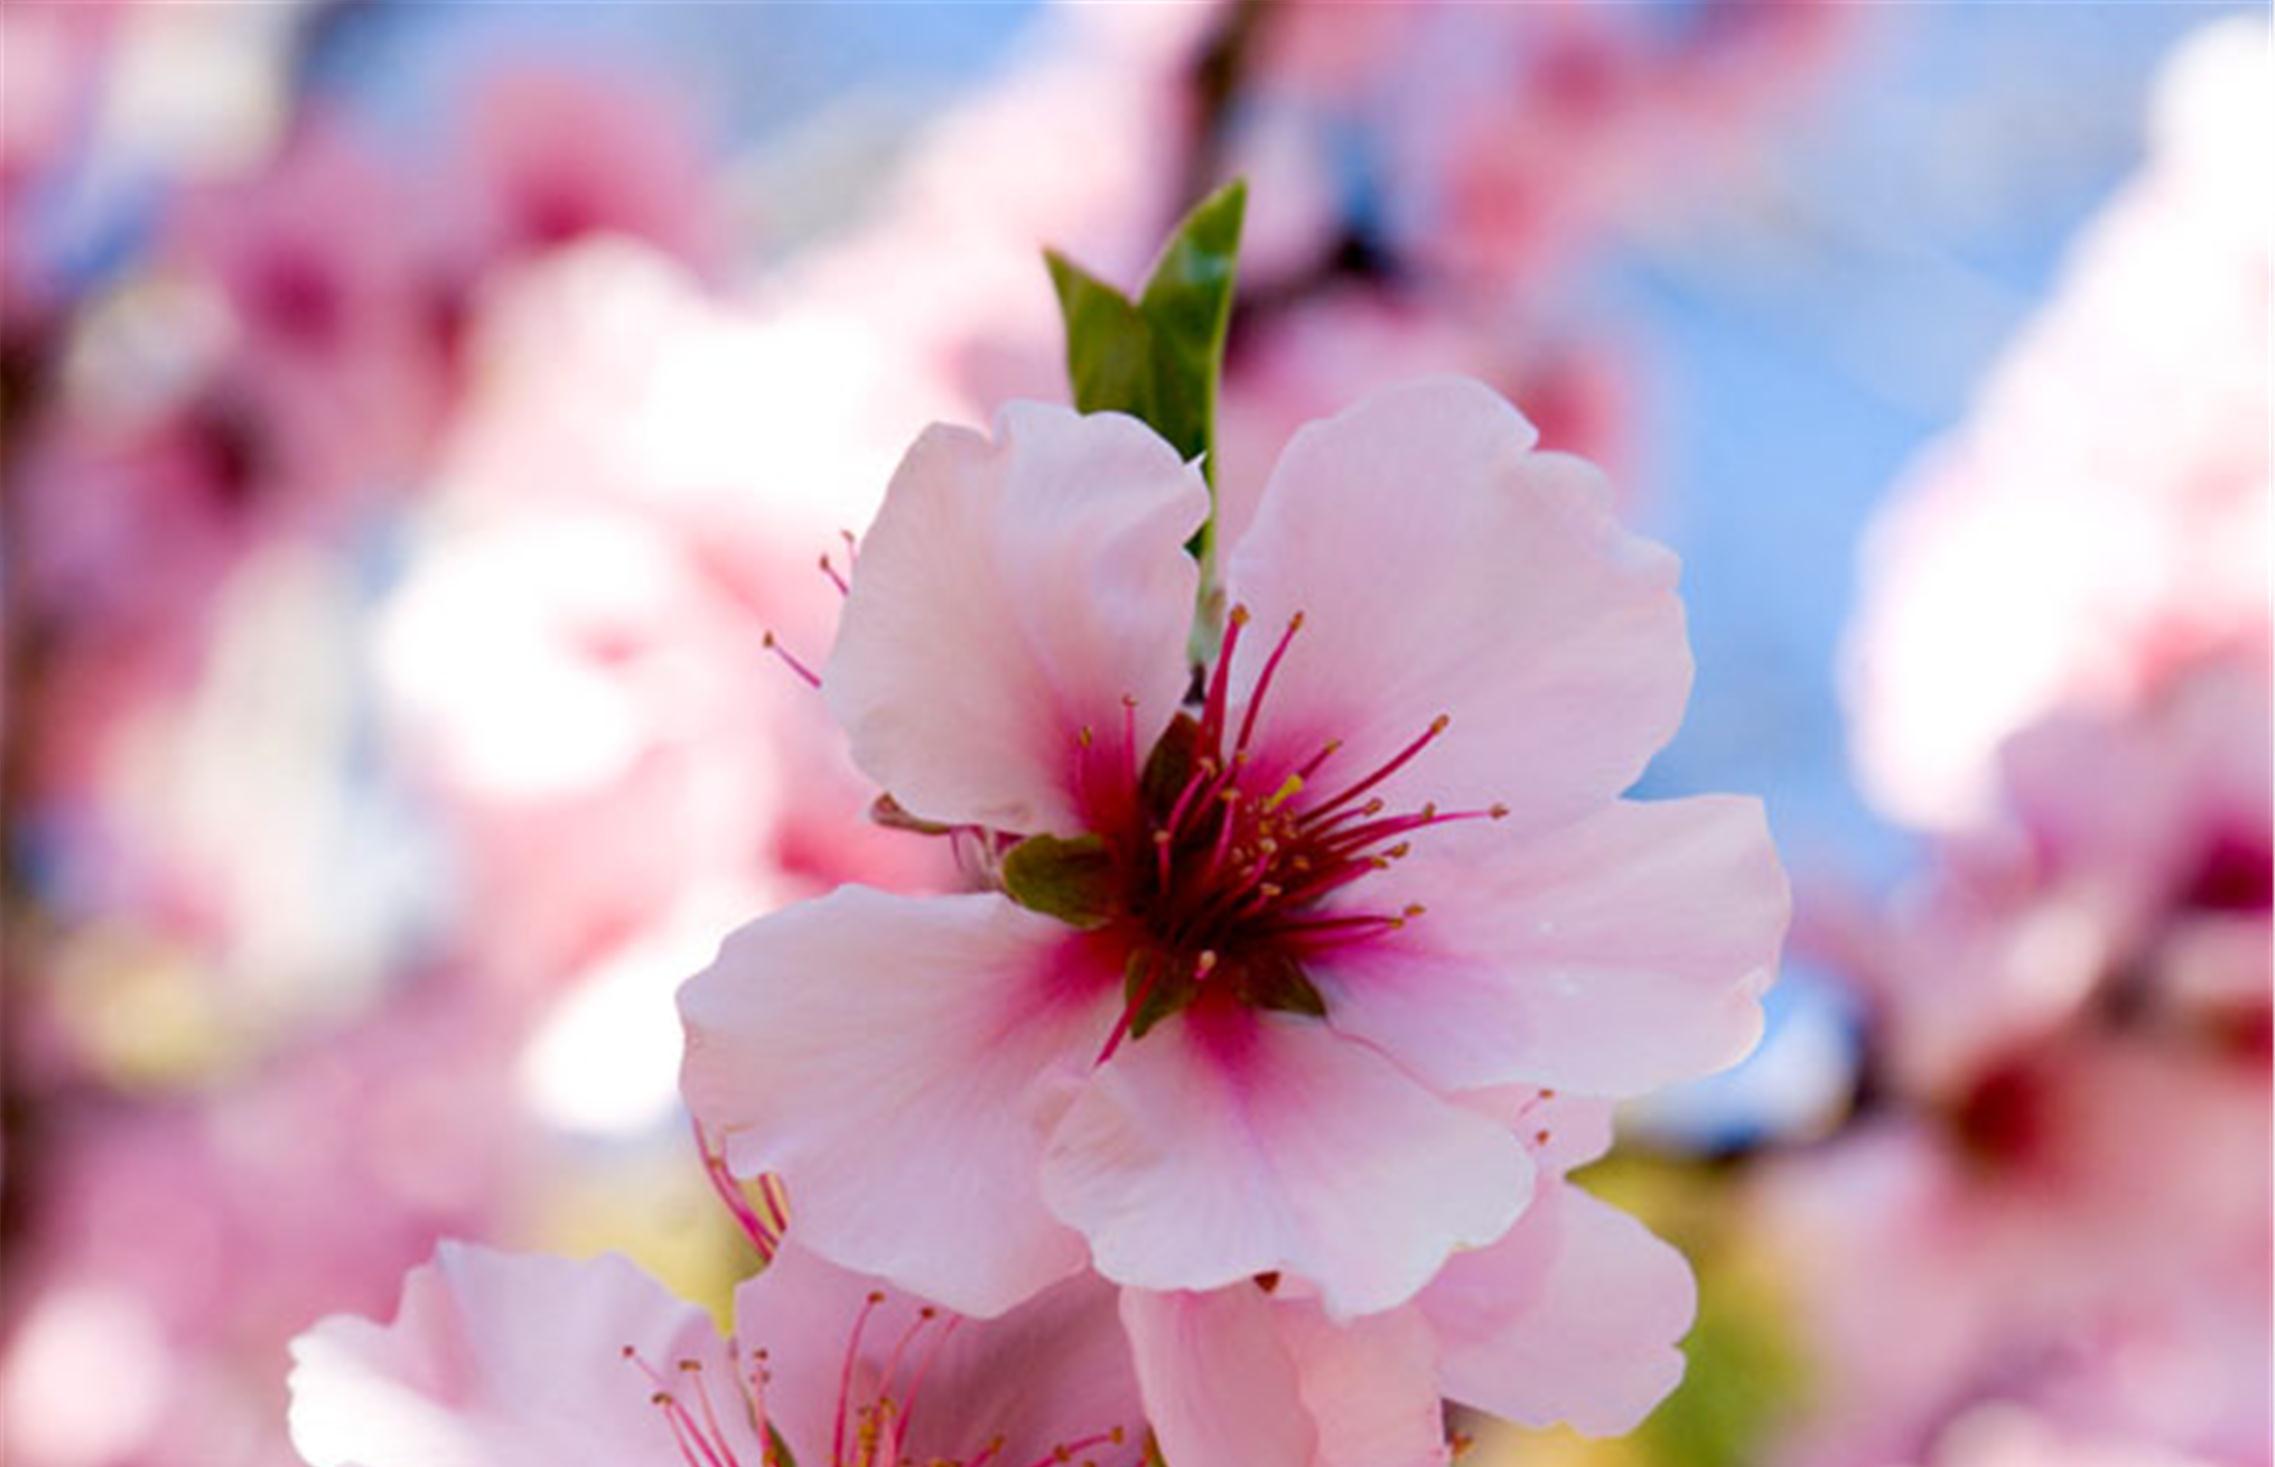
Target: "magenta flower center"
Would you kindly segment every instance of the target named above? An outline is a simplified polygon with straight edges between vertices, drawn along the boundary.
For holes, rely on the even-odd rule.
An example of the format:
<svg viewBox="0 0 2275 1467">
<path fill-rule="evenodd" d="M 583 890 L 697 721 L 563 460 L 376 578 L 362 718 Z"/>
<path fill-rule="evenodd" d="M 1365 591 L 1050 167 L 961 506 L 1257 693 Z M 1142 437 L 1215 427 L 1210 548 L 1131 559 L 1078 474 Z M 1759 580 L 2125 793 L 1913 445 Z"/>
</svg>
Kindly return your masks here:
<svg viewBox="0 0 2275 1467">
<path fill-rule="evenodd" d="M 1178 715 L 1142 764 L 1085 792 L 1100 845 L 1101 922 L 1127 953 L 1127 1008 L 1107 1050 L 1187 1004 L 1212 996 L 1252 1007 L 1324 1014 L 1324 1003 L 1305 970 L 1320 954 L 1396 931 L 1424 912 L 1414 902 L 1375 910 L 1336 896 L 1409 854 L 1415 833 L 1454 822 L 1503 817 L 1506 807 L 1443 812 L 1433 804 L 1393 810 L 1377 791 L 1444 734 L 1450 719 L 1440 713 L 1399 751 L 1369 769 L 1343 768 L 1341 740 L 1326 739 L 1310 750 L 1262 757 L 1254 740 L 1270 685 L 1304 620 L 1299 612 L 1284 628 L 1236 722 L 1229 699 L 1229 670 L 1249 615 L 1234 607 L 1222 652 L 1196 705 Z M 1096 741 L 1084 730 L 1085 751 Z"/>
</svg>

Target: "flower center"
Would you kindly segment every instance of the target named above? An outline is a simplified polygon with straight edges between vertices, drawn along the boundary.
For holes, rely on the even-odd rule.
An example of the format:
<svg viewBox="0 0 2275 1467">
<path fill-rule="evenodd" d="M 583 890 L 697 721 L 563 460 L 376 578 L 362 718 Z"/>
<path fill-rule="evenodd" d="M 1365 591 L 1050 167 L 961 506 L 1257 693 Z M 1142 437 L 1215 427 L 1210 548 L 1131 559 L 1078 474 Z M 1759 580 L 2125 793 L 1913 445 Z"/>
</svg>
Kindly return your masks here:
<svg viewBox="0 0 2275 1467">
<path fill-rule="evenodd" d="M 1444 734 L 1451 720 L 1441 713 L 1399 751 L 1368 771 L 1338 770 L 1342 741 L 1328 739 L 1299 764 L 1276 760 L 1260 769 L 1253 744 L 1263 702 L 1304 617 L 1292 616 L 1268 656 L 1235 727 L 1229 698 L 1230 664 L 1251 616 L 1236 605 L 1212 674 L 1193 707 L 1177 715 L 1140 767 L 1123 772 L 1126 790 L 1089 801 L 1099 818 L 1096 842 L 1073 857 L 1093 863 L 1087 878 L 1101 908 L 1096 925 L 1111 927 L 1126 945 L 1125 1012 L 1100 1058 L 1170 1014 L 1210 994 L 1256 1008 L 1325 1015 L 1325 1003 L 1305 970 L 1321 953 L 1382 938 L 1424 913 L 1419 903 L 1376 911 L 1329 898 L 1408 855 L 1414 833 L 1455 822 L 1503 817 L 1506 807 L 1441 812 L 1434 804 L 1394 811 L 1376 791 Z M 1088 771 L 1094 738 L 1086 729 L 1081 740 Z"/>
</svg>

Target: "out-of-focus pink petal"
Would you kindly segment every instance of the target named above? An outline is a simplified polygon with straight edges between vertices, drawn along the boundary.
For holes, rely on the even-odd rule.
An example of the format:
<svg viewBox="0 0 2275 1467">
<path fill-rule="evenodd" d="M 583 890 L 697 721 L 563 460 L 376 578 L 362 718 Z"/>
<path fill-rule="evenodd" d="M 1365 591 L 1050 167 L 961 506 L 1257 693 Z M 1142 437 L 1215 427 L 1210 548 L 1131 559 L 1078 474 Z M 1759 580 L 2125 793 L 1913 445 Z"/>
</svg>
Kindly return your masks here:
<svg viewBox="0 0 2275 1467">
<path fill-rule="evenodd" d="M 1632 1429 L 1679 1382 L 1685 1365 L 1677 1344 L 1689 1328 L 1695 1309 L 1695 1286 L 1684 1258 L 1633 1218 L 1567 1183 L 1544 1190 L 1521 1224 L 1491 1248 L 1457 1255 L 1418 1299 L 1438 1335 L 1442 1382 L 1448 1397 L 1528 1426 L 1565 1422 L 1590 1435 L 1615 1435 Z"/>
<path fill-rule="evenodd" d="M 1502 1126 L 1433 1095 L 1379 1053 L 1308 1018 L 1211 1006 L 1197 1008 L 1123 1047 L 1073 1100 L 1049 1139 L 1042 1191 L 1052 1210 L 1089 1237 L 1098 1270 L 1120 1282 L 1143 1288 L 1212 1288 L 1278 1270 L 1317 1282 L 1329 1311 L 1343 1318 L 1389 1308 L 1412 1296 L 1454 1249 L 1488 1243 L 1507 1229 L 1530 1195 L 1531 1166 L 1525 1150 Z"/>
<path fill-rule="evenodd" d="M 1724 1067 L 1747 1053 L 1761 1031 L 1760 996 L 1772 978 L 1790 909 L 1789 891 L 1757 800 L 1714 796 L 1664 802 L 1620 802 L 1555 832 L 1513 839 L 1496 830 L 1462 841 L 1417 841 L 1413 855 L 1353 891 L 1389 911 L 1412 899 L 1428 910 L 1397 932 L 1341 950 L 1315 973 L 1335 1028 L 1380 1046 L 1413 1070 L 1449 1086 L 1474 1087 L 1519 1080 L 1600 1095 L 1631 1094 Z"/>
<path fill-rule="evenodd" d="M 1309 1467 L 1319 1453 L 1319 1433 L 1304 1404 L 1296 1364 L 1278 1328 L 1273 1301 L 1259 1288 L 1247 1283 L 1204 1293 L 1124 1290 L 1120 1303 L 1149 1420 L 1165 1460 L 1186 1467 Z"/>
<path fill-rule="evenodd" d="M 766 1399 L 770 1419 L 800 1462 L 829 1463 L 849 1348 L 854 1362 L 847 1411 L 889 1400 L 894 1420 L 908 1423 L 902 1461 L 974 1460 L 989 1441 L 1002 1440 L 995 1457 L 1017 1466 L 1051 1457 L 1056 1449 L 1120 1429 L 1130 1443 L 1142 1439 L 1143 1415 L 1112 1286 L 1087 1271 L 1055 1284 L 998 1319 L 977 1321 L 940 1312 L 876 1279 L 832 1265 L 792 1239 L 760 1274 L 736 1292 L 737 1342 L 747 1351 L 766 1350 L 770 1377 Z"/>
<path fill-rule="evenodd" d="M 743 1462 L 760 1462 L 763 1448 L 743 1414 L 731 1354 L 702 1309 L 678 1300 L 620 1256 L 585 1261 L 516 1255 L 446 1241 L 433 1261 L 407 1274 L 397 1316 L 388 1326 L 345 1315 L 327 1318 L 294 1342 L 290 1426 L 294 1444 L 313 1467 L 566 1467 L 570 1464 L 668 1463 L 678 1456 L 671 1428 L 652 1398 L 658 1388 L 624 1352 L 628 1348 L 671 1379 L 671 1389 L 693 1403 L 693 1377 L 678 1362 L 696 1360 L 726 1443 Z"/>
<path fill-rule="evenodd" d="M 1052 1076 L 1095 1055 L 1112 1020 L 1119 975 L 1100 972 L 1069 928 L 989 894 L 907 899 L 849 886 L 745 927 L 727 941 L 716 963 L 682 987 L 679 1004 L 689 1038 L 681 1085 L 692 1111 L 724 1141 L 730 1166 L 744 1177 L 773 1172 L 784 1180 L 801 1239 L 816 1252 L 972 1315 L 993 1315 L 1083 1266 L 1082 1241 L 1044 1209 L 1036 1185 Z"/>
<path fill-rule="evenodd" d="M 1188 682 L 1184 650 L 1197 584 L 1197 568 L 1181 547 L 1207 514 L 1206 487 L 1165 442 L 1132 418 L 1015 402 L 999 413 L 994 440 L 960 428 L 934 426 L 912 446 L 862 547 L 822 689 L 861 766 L 907 808 L 927 818 L 1026 832 L 1082 830 L 1077 739 L 1083 729 L 1119 752 L 1131 698 L 1140 757 L 1172 714 Z"/>
<path fill-rule="evenodd" d="M 1672 554 L 1619 528 L 1601 474 L 1579 459 L 1534 451 L 1534 429 L 1491 389 L 1465 378 L 1433 378 L 1382 391 L 1294 435 L 1274 471 L 1251 529 L 1231 554 L 1228 589 L 1273 634 L 1300 610 L 1305 618 L 1263 703 L 1260 738 L 1275 756 L 1300 762 L 1331 738 L 1344 741 L 1315 777 L 1321 792 L 1366 775 L 1414 740 L 1440 712 L 1451 726 L 1418 758 L 1378 788 L 1391 805 L 1508 806 L 1516 828 L 1539 831 L 1575 817 L 1624 790 L 1676 728 L 1692 676 Z M 1273 638 L 1259 635 L 1242 644 L 1235 690 L 1256 680 Z"/>
<path fill-rule="evenodd" d="M 1148 1415 L 1166 1460 L 1191 1467 L 1436 1467 L 1450 1459 L 1431 1328 L 1417 1309 L 1395 1309 L 1337 1326 L 1308 1298 L 1283 1298 L 1245 1281 L 1209 1293 L 1124 1291 L 1122 1313 L 1145 1393 Z"/>
<path fill-rule="evenodd" d="M 1397 1308 L 1337 1326 L 1309 1302 L 1291 1301 L 1277 1310 L 1282 1336 L 1298 1371 L 1302 1396 L 1321 1433 L 1317 1467 L 1437 1467 L 1451 1459 L 1438 1376 L 1437 1343 L 1426 1319 L 1417 1308 Z"/>
</svg>

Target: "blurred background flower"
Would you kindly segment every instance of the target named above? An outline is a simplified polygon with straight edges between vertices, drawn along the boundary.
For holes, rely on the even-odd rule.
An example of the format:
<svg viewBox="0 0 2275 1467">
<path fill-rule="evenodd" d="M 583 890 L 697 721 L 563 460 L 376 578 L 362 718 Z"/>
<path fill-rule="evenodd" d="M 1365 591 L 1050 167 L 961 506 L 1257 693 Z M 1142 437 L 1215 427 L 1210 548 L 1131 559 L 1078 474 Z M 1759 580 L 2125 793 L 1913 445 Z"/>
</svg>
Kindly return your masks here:
<svg viewBox="0 0 2275 1467">
<path fill-rule="evenodd" d="M 752 1260 L 712 1207 L 678 1106 L 672 988 L 747 916 L 846 879 L 917 891 L 957 880 L 933 849 L 865 822 L 867 795 L 789 660 L 825 653 L 847 559 L 901 449 L 923 424 L 1065 390 L 1043 244 L 1125 282 L 1186 203 L 1231 174 L 1251 179 L 1251 213 L 1223 407 L 1224 513 L 1235 533 L 1288 431 L 1389 380 L 1453 369 L 1493 381 L 1563 447 L 1610 465 L 1634 520 L 1681 551 L 1699 670 L 1691 717 L 1643 792 L 1763 791 L 1803 904 L 1768 1043 L 1749 1064 L 1627 1116 L 1620 1149 L 1580 1176 L 1684 1245 L 1703 1275 L 1689 1382 L 1632 1438 L 1488 1437 L 1476 1461 L 1621 1464 L 2255 1464 L 2269 1461 L 2269 77 L 2265 23 L 2215 7 L 1900 8 L 1708 0 L 1619 6 L 422 7 L 355 0 L 228 8 L 24 1 L 0 14 L 0 451 L 5 493 L 5 1190 L 0 1192 L 0 1434 L 23 1467 L 231 1467 L 292 1461 L 282 1433 L 284 1342 L 322 1313 L 380 1313 L 442 1234 L 582 1253 L 615 1246 L 715 1308 Z"/>
</svg>

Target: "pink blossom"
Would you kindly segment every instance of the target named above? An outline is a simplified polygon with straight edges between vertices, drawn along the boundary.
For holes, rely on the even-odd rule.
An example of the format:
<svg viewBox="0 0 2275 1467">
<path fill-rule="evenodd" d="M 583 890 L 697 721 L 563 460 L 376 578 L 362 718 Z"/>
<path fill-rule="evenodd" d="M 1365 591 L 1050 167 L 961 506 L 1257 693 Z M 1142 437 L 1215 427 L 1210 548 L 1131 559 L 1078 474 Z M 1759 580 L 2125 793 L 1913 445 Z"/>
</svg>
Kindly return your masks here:
<svg viewBox="0 0 2275 1467">
<path fill-rule="evenodd" d="M 252 437 L 247 450 L 273 496 L 331 506 L 369 502 L 377 493 L 401 489 L 422 455 L 448 401 L 454 322 L 440 239 L 419 189 L 338 119 L 313 114 L 259 170 L 186 190 L 170 223 L 173 255 L 183 269 L 219 290 L 236 333 L 209 391 L 241 414 Z"/>
<path fill-rule="evenodd" d="M 1940 1109 L 1875 1118 L 1830 1147 L 1784 1159 L 1763 1176 L 1756 1223 L 1795 1287 L 1812 1376 L 1812 1402 L 1775 1460 L 1810 1467 L 1863 1467 L 1910 1457 L 1969 1404 L 1992 1396 L 2028 1403 L 2074 1430 L 2139 1437 L 2239 1463 L 2267 1461 L 2269 1090 L 2265 1070 L 2138 1038 L 2072 1033 L 2016 1058 Z"/>
<path fill-rule="evenodd" d="M 468 102 L 455 191 L 475 256 L 469 265 L 538 254 L 593 234 L 610 234 L 641 240 L 699 269 L 717 263 L 723 241 L 712 178 L 684 99 L 632 76 L 554 64 L 499 65 L 478 78 Z"/>
<path fill-rule="evenodd" d="M 446 1243 L 408 1277 L 392 1324 L 335 1315 L 294 1342 L 293 1440 L 313 1467 L 648 1467 L 777 1467 L 774 1432 L 802 1467 L 893 1467 L 897 1463 L 1042 1465 L 1077 1459 L 1133 1467 L 1140 1455 L 1135 1388 L 1113 1314 L 1113 1291 L 1093 1278 L 1071 1278 L 998 1320 L 958 1319 L 790 1245 L 735 1293 L 735 1337 L 722 1340 L 709 1318 L 615 1255 L 581 1262 Z"/>
<path fill-rule="evenodd" d="M 437 1236 L 494 1227 L 520 1182 L 516 1144 L 527 1137 L 508 1090 L 511 1026 L 462 988 L 411 994 L 318 1044 L 264 1060 L 209 1093 L 168 1098 L 50 1093 L 11 1152 L 11 1181 L 26 1184 L 25 1231 L 10 1242 L 8 1332 L 0 1342 L 0 1404 L 11 1463 L 24 1467 L 267 1467 L 292 1461 L 281 1431 L 284 1344 L 322 1310 L 381 1308 L 401 1271 L 430 1251 Z M 105 975 L 79 968 L 66 977 L 90 985 Z"/>
<path fill-rule="evenodd" d="M 993 1314 L 1085 1265 L 1138 1288 L 1206 1290 L 1274 1271 L 1310 1282 L 1338 1320 L 1410 1300 L 1457 1249 L 1494 1243 L 1524 1211 L 1535 1168 L 1519 1140 L 1453 1098 L 1480 1087 L 1530 1082 L 1598 1096 L 1631 1093 L 1731 1063 L 1751 1046 L 1786 915 L 1785 886 L 1756 805 L 1714 798 L 1643 804 L 1617 799 L 1677 722 L 1690 677 L 1672 556 L 1618 529 L 1598 474 L 1581 460 L 1534 452 L 1531 426 L 1481 385 L 1448 378 L 1392 389 L 1295 436 L 1226 570 L 1232 625 L 1193 703 L 1185 649 L 1198 572 L 1181 547 L 1207 512 L 1200 476 L 1135 421 L 1022 403 L 1004 409 L 993 437 L 936 426 L 911 449 L 866 540 L 822 688 L 862 767 L 914 816 L 971 830 L 1000 856 L 1013 836 L 1042 836 L 1043 881 L 1076 883 L 1060 919 L 996 892 L 911 900 L 853 887 L 746 927 L 683 992 L 686 1094 L 739 1173 L 784 1178 L 808 1247 L 972 1313 Z"/>
<path fill-rule="evenodd" d="M 1366 47 L 1358 95 L 1390 154 L 1386 225 L 1403 250 L 1429 268 L 1490 289 L 1511 286 L 1538 294 L 1589 242 L 1695 195 L 1698 177 L 1727 178 L 1768 115 L 1822 68 L 1839 21 L 1836 6 L 1707 4 L 1681 28 L 1655 26 L 1641 11 L 1584 7 L 1399 7 L 1400 23 L 1355 20 L 1349 6 L 1290 6 L 1284 24 Z"/>
<path fill-rule="evenodd" d="M 1976 1407 L 1940 1436 L 1923 1467 L 2213 1467 L 2213 1460 L 2147 1442 L 2067 1429 L 2027 1409 L 2006 1402 Z"/>
<path fill-rule="evenodd" d="M 2167 65 L 2150 122 L 2150 159 L 2075 246 L 2057 295 L 1992 372 L 1970 420 L 1922 459 L 1866 544 L 1864 601 L 1847 650 L 1855 759 L 1868 793 L 1899 816 L 1945 826 L 1984 813 L 1995 790 L 1994 750 L 2006 737 L 2058 704 L 2121 710 L 2174 665 L 2227 649 L 2265 661 L 2268 631 L 2270 226 L 2265 211 L 2244 205 L 2272 167 L 2263 24 L 2241 17 L 2200 32 Z"/>
<path fill-rule="evenodd" d="M 2133 1021 L 2185 1039 L 2202 1031 L 2264 1051 L 2270 988 L 2270 707 L 2267 668 L 2255 658 L 2228 658 L 2176 669 L 2134 709 L 2116 715 L 2080 709 L 2053 715 L 2012 737 L 2001 754 L 2003 809 L 2000 817 L 1941 839 L 1929 868 L 1896 894 L 1888 909 L 1830 945 L 1871 1004 L 1884 1080 L 1913 1095 L 1952 1096 L 2030 1046 L 2073 1025 L 2097 1023 L 2096 1009 L 2123 1009 Z"/>
<path fill-rule="evenodd" d="M 468 955 L 487 973 L 517 985 L 557 986 L 671 926 L 690 900 L 736 895 L 744 911 L 855 878 L 894 888 L 939 886 L 951 870 L 941 852 L 862 819 L 873 794 L 846 762 L 818 697 L 772 660 L 769 637 L 803 649 L 825 644 L 838 611 L 846 530 L 870 516 L 892 450 L 869 423 L 932 410 L 940 402 L 886 353 L 819 317 L 709 298 L 682 266 L 630 241 L 598 241 L 555 253 L 487 295 L 467 337 L 475 382 L 439 454 L 435 495 L 420 553 L 386 608 L 378 650 L 382 689 L 400 749 L 445 810 L 466 862 Z"/>
</svg>

